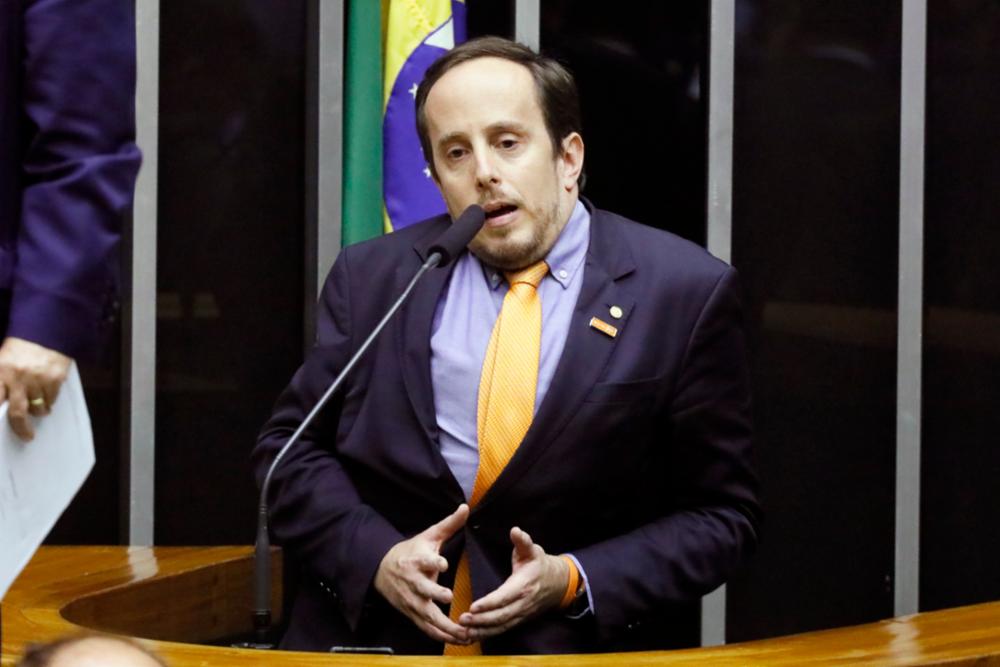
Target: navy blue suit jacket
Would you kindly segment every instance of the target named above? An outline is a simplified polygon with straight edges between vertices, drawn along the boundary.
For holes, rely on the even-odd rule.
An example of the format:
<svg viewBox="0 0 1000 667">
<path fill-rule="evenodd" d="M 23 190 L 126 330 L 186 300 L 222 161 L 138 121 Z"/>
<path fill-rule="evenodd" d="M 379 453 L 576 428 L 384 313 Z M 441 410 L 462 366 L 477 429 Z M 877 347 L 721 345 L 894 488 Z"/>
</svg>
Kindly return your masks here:
<svg viewBox="0 0 1000 667">
<path fill-rule="evenodd" d="M 511 572 L 509 530 L 517 524 L 550 554 L 573 552 L 588 574 L 596 614 L 575 621 L 554 610 L 483 643 L 484 652 L 508 654 L 666 648 L 674 644 L 667 620 L 676 609 L 719 586 L 746 560 L 757 540 L 756 480 L 751 465 L 751 428 L 747 364 L 735 271 L 696 246 L 673 235 L 594 209 L 582 290 L 556 374 L 526 437 L 503 473 L 471 514 L 466 529 L 442 548 L 452 568 L 440 580 L 449 587 L 462 549 L 468 549 L 474 596 L 479 597 L 499 586 Z M 303 577 L 284 644 L 290 648 L 325 650 L 334 644 L 388 645 L 404 653 L 440 653 L 442 645 L 427 638 L 375 592 L 372 578 L 390 546 L 429 527 L 465 501 L 461 490 L 438 450 L 428 347 L 433 315 L 450 269 L 433 269 L 350 377 L 345 388 L 282 463 L 272 485 L 272 530 L 302 563 Z M 281 396 L 253 454 L 259 481 L 274 455 L 418 268 L 429 244 L 448 226 L 448 218 L 439 217 L 384 237 L 343 249 L 321 295 L 317 345 Z M 619 329 L 614 339 L 588 325 L 595 316 Z M 617 304 L 625 313 L 616 321 L 608 313 Z"/>
<path fill-rule="evenodd" d="M 32 341 L 74 357 L 95 353 L 115 314 L 119 280 L 118 247 L 124 213 L 131 201 L 140 157 L 134 142 L 135 36 L 134 3 L 130 0 L 0 0 L 0 311 L 9 305 L 9 321 L 0 320 L 0 332 Z"/>
</svg>

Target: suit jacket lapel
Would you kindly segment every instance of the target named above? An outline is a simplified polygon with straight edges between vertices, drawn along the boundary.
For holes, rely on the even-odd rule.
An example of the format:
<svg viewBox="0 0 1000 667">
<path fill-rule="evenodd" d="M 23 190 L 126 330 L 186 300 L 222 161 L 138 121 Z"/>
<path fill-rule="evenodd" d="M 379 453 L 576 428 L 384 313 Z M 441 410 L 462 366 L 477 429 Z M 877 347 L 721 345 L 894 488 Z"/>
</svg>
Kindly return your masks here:
<svg viewBox="0 0 1000 667">
<path fill-rule="evenodd" d="M 434 316 L 439 299 L 454 266 L 453 262 L 449 267 L 433 269 L 427 272 L 416 286 L 399 314 L 402 323 L 395 328 L 396 344 L 404 387 L 425 435 L 425 439 L 436 479 L 451 486 L 450 491 L 460 499 L 464 497 L 460 486 L 441 455 L 438 444 L 438 430 L 434 404 L 430 365 L 430 340 Z M 427 249 L 448 226 L 448 216 L 441 216 L 441 224 L 434 224 L 428 233 L 415 244 L 414 248 L 422 263 L 428 255 Z M 395 293 L 401 293 L 416 272 L 413 264 L 407 263 L 397 269 Z"/>
<path fill-rule="evenodd" d="M 476 508 L 487 505 L 526 472 L 551 443 L 555 440 L 588 392 L 601 376 L 622 335 L 634 305 L 634 299 L 626 288 L 616 281 L 632 272 L 635 267 L 631 254 L 619 235 L 614 222 L 606 218 L 608 214 L 592 208 L 590 245 L 588 249 L 582 288 L 571 321 L 564 350 L 548 390 L 524 439 L 512 459 Z M 594 316 L 618 328 L 618 336 L 612 337 L 589 325 Z M 609 309 L 616 305 L 623 311 L 620 319 L 609 317 Z"/>
</svg>

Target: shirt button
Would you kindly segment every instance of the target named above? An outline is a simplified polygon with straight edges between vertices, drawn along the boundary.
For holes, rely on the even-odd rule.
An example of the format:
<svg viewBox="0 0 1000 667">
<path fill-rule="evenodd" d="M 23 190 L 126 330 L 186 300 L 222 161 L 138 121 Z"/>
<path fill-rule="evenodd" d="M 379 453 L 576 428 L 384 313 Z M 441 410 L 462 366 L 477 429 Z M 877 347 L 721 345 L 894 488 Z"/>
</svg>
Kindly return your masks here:
<svg viewBox="0 0 1000 667">
<path fill-rule="evenodd" d="M 563 270 L 559 270 L 558 274 L 561 278 L 565 279 L 568 277 L 568 273 L 564 268 Z"/>
</svg>

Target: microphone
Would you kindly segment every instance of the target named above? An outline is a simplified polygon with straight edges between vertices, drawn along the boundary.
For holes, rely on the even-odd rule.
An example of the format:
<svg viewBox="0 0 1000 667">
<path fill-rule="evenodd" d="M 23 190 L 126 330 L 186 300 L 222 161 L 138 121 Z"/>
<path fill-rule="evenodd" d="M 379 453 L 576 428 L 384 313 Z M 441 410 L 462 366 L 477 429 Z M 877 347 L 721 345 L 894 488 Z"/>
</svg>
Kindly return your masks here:
<svg viewBox="0 0 1000 667">
<path fill-rule="evenodd" d="M 439 266 L 446 266 L 458 256 L 482 227 L 485 221 L 485 212 L 479 205 L 472 205 L 467 208 L 430 248 L 429 256 L 379 323 L 351 358 L 272 461 L 262 484 L 258 504 L 257 534 L 255 548 L 255 567 L 253 623 L 256 641 L 238 645 L 244 648 L 273 648 L 273 644 L 267 643 L 267 634 L 271 624 L 270 600 L 271 596 L 270 549 L 268 529 L 268 492 L 272 477 L 279 464 L 289 450 L 343 382 L 345 378 L 405 301 L 419 280 L 427 270 Z"/>
<path fill-rule="evenodd" d="M 446 266 L 465 249 L 468 244 L 483 226 L 485 219 L 485 212 L 479 205 L 470 205 L 458 218 L 437 240 L 430 248 L 431 258 L 435 254 L 440 254 L 440 266 Z"/>
</svg>

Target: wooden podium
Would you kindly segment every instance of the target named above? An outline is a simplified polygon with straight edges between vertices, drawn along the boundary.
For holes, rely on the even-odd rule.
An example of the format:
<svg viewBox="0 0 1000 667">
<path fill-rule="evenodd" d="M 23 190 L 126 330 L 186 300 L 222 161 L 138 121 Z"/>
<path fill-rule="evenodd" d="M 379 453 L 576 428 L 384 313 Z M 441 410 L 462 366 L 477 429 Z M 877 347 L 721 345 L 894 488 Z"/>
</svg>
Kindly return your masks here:
<svg viewBox="0 0 1000 667">
<path fill-rule="evenodd" d="M 251 632 L 252 549 L 248 547 L 42 547 L 17 580 L 2 602 L 2 666 L 13 665 L 27 642 L 42 642 L 90 629 L 133 637 L 162 656 L 173 667 L 247 665 L 305 666 L 309 665 L 417 667 L 435 665 L 543 665 L 562 666 L 745 665 L 864 664 L 887 665 L 1000 665 L 1000 603 L 990 603 L 886 620 L 878 623 L 711 648 L 642 653 L 550 656 L 500 656 L 465 658 L 320 654 L 232 649 L 198 644 Z M 280 587 L 275 585 L 275 609 L 279 609 Z M 276 576 L 281 565 L 276 558 L 274 570 Z"/>
</svg>

